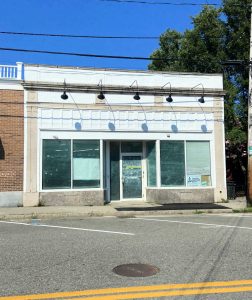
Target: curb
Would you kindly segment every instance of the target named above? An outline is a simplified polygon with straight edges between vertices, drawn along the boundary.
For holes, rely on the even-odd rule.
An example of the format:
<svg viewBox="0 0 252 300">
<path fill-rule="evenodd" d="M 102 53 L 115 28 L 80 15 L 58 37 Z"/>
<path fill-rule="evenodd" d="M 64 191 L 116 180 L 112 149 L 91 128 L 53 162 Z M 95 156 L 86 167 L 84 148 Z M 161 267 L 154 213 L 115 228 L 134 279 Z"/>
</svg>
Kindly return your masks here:
<svg viewBox="0 0 252 300">
<path fill-rule="evenodd" d="M 79 219 L 93 217 L 108 217 L 129 218 L 133 218 L 139 216 L 152 216 L 156 215 L 160 216 L 171 215 L 189 215 L 208 214 L 215 213 L 213 214 L 224 213 L 234 213 L 230 207 L 226 209 L 214 209 L 180 210 L 164 210 L 142 211 L 124 211 L 118 212 L 120 211 L 101 213 L 103 212 L 97 212 L 93 211 L 85 213 L 60 212 L 44 213 L 38 213 L 32 212 L 34 213 L 18 214 L 6 214 L 0 215 L 0 220 L 5 221 L 26 220 L 41 219 L 45 220 L 62 219 L 74 219 L 78 218 Z"/>
</svg>

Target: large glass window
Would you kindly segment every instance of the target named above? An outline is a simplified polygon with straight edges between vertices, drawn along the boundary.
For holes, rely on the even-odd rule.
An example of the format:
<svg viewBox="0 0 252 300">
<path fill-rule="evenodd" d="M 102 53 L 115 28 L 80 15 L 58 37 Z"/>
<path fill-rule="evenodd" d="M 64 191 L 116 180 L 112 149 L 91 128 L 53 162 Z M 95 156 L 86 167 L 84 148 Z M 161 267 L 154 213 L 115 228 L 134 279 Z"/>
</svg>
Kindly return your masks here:
<svg viewBox="0 0 252 300">
<path fill-rule="evenodd" d="M 184 141 L 160 141 L 160 154 L 161 176 L 161 186 L 181 186 L 185 185 L 185 169 L 184 146 Z"/>
<path fill-rule="evenodd" d="M 43 140 L 43 146 L 42 169 L 42 185 L 43 189 L 66 189 L 71 188 L 71 140 Z"/>
<path fill-rule="evenodd" d="M 153 187 L 156 186 L 156 152 L 155 141 L 148 141 L 150 142 L 146 142 L 146 146 L 147 170 L 147 184 L 149 187 Z"/>
<path fill-rule="evenodd" d="M 188 141 L 186 144 L 186 155 L 187 177 L 187 186 L 211 186 L 211 173 L 210 150 L 210 143 L 207 141 L 199 142 L 201 141 Z"/>
<path fill-rule="evenodd" d="M 100 148 L 99 141 L 75 140 L 73 142 L 73 188 L 95 188 L 100 186 Z"/>
<path fill-rule="evenodd" d="M 100 187 L 100 141 L 76 140 L 72 141 L 72 150 L 71 147 L 71 140 L 43 140 L 42 174 L 42 189 L 59 189 L 82 188 L 95 188 Z"/>
</svg>

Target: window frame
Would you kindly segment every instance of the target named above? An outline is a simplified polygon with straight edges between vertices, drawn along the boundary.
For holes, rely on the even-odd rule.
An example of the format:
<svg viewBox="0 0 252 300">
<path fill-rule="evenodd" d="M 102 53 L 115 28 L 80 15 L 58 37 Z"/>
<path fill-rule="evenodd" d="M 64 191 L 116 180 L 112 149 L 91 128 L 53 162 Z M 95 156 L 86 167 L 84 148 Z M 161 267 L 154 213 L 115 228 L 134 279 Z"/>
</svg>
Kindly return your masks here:
<svg viewBox="0 0 252 300">
<path fill-rule="evenodd" d="M 101 147 L 100 140 L 89 140 L 77 139 L 79 140 L 73 139 L 72 142 L 72 150 L 71 155 L 72 153 L 71 160 L 71 169 L 72 173 L 71 182 L 71 189 L 74 190 L 80 189 L 81 190 L 91 189 L 100 188 L 102 184 L 101 183 L 102 178 L 101 173 Z M 92 142 L 96 142 L 98 147 L 99 147 L 99 154 L 97 158 L 99 159 L 99 167 L 98 165 L 99 171 L 99 180 L 96 181 L 99 181 L 99 185 L 95 187 L 74 187 L 74 181 L 77 179 L 74 179 L 74 174 L 75 176 L 74 169 L 74 144 L 76 141 L 81 142 L 85 142 L 89 143 Z"/>
<path fill-rule="evenodd" d="M 102 190 L 104 186 L 102 178 L 103 176 L 103 148 L 102 146 L 103 140 L 99 139 L 90 139 L 86 140 L 81 138 L 59 138 L 59 140 L 70 140 L 71 162 L 71 187 L 66 189 L 67 188 L 57 189 L 43 189 L 43 141 L 46 140 L 54 140 L 53 138 L 49 138 L 45 137 L 40 139 L 40 151 L 41 155 L 40 156 L 38 172 L 39 178 L 39 190 L 41 193 L 52 192 L 78 192 L 83 191 L 81 192 L 89 191 Z M 95 188 L 90 187 L 84 188 L 73 188 L 73 142 L 74 140 L 93 141 L 98 141 L 99 145 L 99 153 L 100 151 L 99 159 L 100 179 L 100 183 L 99 187 L 93 187 Z"/>
<path fill-rule="evenodd" d="M 210 139 L 203 140 L 191 139 L 183 139 L 179 140 L 156 140 L 156 157 L 157 179 L 157 183 L 156 187 L 152 187 L 146 186 L 147 189 L 210 189 L 215 188 L 215 177 L 213 171 L 215 170 L 215 166 L 213 165 L 214 161 L 212 149 L 212 140 Z M 161 141 L 167 141 L 165 142 L 176 141 L 183 141 L 184 145 L 184 157 L 185 177 L 185 185 L 181 186 L 162 186 L 161 181 L 161 149 L 160 145 Z M 186 181 L 187 175 L 187 142 L 207 142 L 209 145 L 209 149 L 210 171 L 210 175 L 211 185 L 207 186 L 191 186 L 187 185 L 187 179 Z"/>
<path fill-rule="evenodd" d="M 72 184 L 71 181 L 72 176 L 71 161 L 71 152 L 72 150 L 71 139 L 46 139 L 48 138 L 44 139 L 43 140 L 41 144 L 41 173 L 40 171 L 41 179 L 41 190 L 44 191 L 49 191 L 47 192 L 54 191 L 60 191 L 58 190 L 70 191 L 71 189 Z M 70 142 L 70 150 L 69 148 L 70 156 L 70 169 L 69 167 L 70 175 L 70 186 L 66 188 L 67 187 L 61 188 L 48 188 L 43 189 L 43 160 L 44 154 L 43 149 L 44 141 L 66 141 Z"/>
<path fill-rule="evenodd" d="M 212 164 L 211 149 L 211 141 L 209 140 L 186 140 L 185 143 L 185 165 L 186 183 L 186 187 L 191 188 L 209 188 L 213 187 L 213 174 L 212 170 L 213 168 Z M 195 143 L 193 142 L 198 143 L 208 143 L 209 149 L 209 163 L 210 173 L 209 171 L 210 180 L 211 184 L 206 186 L 202 185 L 198 186 L 191 186 L 187 185 L 187 176 L 189 176 L 187 172 L 187 143 Z"/>
<path fill-rule="evenodd" d="M 146 163 L 146 180 L 145 185 L 146 183 L 146 188 L 156 188 L 158 185 L 158 179 L 157 158 L 158 157 L 157 150 L 157 144 L 155 140 L 145 141 L 145 153 L 144 155 Z M 149 142 L 153 142 L 154 146 L 155 155 L 155 173 L 154 177 L 155 179 L 155 183 L 154 185 L 150 185 L 149 182 L 150 177 L 149 172 L 149 166 L 150 161 L 148 156 L 149 156 L 150 153 L 148 151 L 148 143 L 151 143 Z"/>
<path fill-rule="evenodd" d="M 185 141 L 183 140 L 161 140 L 160 143 L 160 147 L 159 151 L 160 155 L 160 167 L 159 171 L 160 175 L 160 187 L 163 188 L 182 188 L 186 187 L 186 175 L 185 158 L 186 149 L 185 146 Z M 182 185 L 163 185 L 162 182 L 161 162 L 161 148 L 162 150 L 161 144 L 162 142 L 169 143 L 174 143 L 178 142 L 183 145 L 183 149 L 184 165 L 184 173 L 183 171 L 184 179 L 184 184 Z"/>
</svg>

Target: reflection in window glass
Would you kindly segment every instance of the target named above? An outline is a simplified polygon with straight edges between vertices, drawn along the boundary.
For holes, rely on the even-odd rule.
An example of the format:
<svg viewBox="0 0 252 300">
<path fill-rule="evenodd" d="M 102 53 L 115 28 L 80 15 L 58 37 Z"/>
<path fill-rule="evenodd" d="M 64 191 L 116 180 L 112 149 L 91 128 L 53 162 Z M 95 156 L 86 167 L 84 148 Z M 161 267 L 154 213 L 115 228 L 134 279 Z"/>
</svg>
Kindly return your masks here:
<svg viewBox="0 0 252 300">
<path fill-rule="evenodd" d="M 120 143 L 118 142 L 111 142 L 110 145 L 110 199 L 113 200 L 120 200 Z"/>
<path fill-rule="evenodd" d="M 131 141 L 129 142 L 122 142 L 121 145 L 121 152 L 124 153 L 142 153 L 142 142 Z"/>
<path fill-rule="evenodd" d="M 184 141 L 160 141 L 160 154 L 161 176 L 161 186 L 185 186 L 185 173 L 184 150 Z"/>
<path fill-rule="evenodd" d="M 147 165 L 147 184 L 149 187 L 153 187 L 156 186 L 156 152 L 155 141 L 148 141 L 150 142 L 146 142 L 146 147 Z"/>
<path fill-rule="evenodd" d="M 211 186 L 211 172 L 210 151 L 210 143 L 207 141 L 200 142 L 198 141 L 191 141 L 186 143 L 186 154 L 187 176 L 187 186 Z"/>
<path fill-rule="evenodd" d="M 73 143 L 73 188 L 95 188 L 100 186 L 100 146 L 99 141 L 78 140 L 74 140 Z"/>
<path fill-rule="evenodd" d="M 71 140 L 43 140 L 43 146 L 42 169 L 42 185 L 43 189 L 64 189 L 71 188 Z"/>
</svg>

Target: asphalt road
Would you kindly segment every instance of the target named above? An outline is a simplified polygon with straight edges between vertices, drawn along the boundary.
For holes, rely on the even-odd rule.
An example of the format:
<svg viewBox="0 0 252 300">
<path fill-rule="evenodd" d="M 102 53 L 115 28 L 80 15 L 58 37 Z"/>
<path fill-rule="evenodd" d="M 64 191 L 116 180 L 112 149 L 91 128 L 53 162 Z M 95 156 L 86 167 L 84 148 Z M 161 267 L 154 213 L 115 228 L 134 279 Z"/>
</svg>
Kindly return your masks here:
<svg viewBox="0 0 252 300">
<path fill-rule="evenodd" d="M 203 300 L 212 299 L 252 299 L 252 215 L 203 215 L 132 218 L 117 218 L 113 217 L 91 218 L 80 220 L 64 220 L 46 221 L 38 220 L 20 223 L 0 221 L 0 300 L 4 296 L 15 296 L 19 295 L 64 292 L 60 297 L 72 299 L 78 296 L 72 291 L 82 291 L 78 299 L 111 299 L 172 299 Z M 155 275 L 150 277 L 126 277 L 115 274 L 112 270 L 116 266 L 129 263 L 140 263 L 149 264 L 157 267 L 161 270 Z M 115 294 L 115 290 L 104 290 L 107 295 L 100 296 L 97 289 L 135 287 L 134 293 L 129 289 L 123 290 L 123 297 Z M 203 290 L 197 291 L 197 283 L 206 283 Z M 173 284 L 188 284 L 184 286 L 170 286 Z M 50 295 L 46 298 L 54 299 L 57 295 Z M 91 296 L 85 294 L 86 290 L 97 290 L 88 292 Z"/>
</svg>

